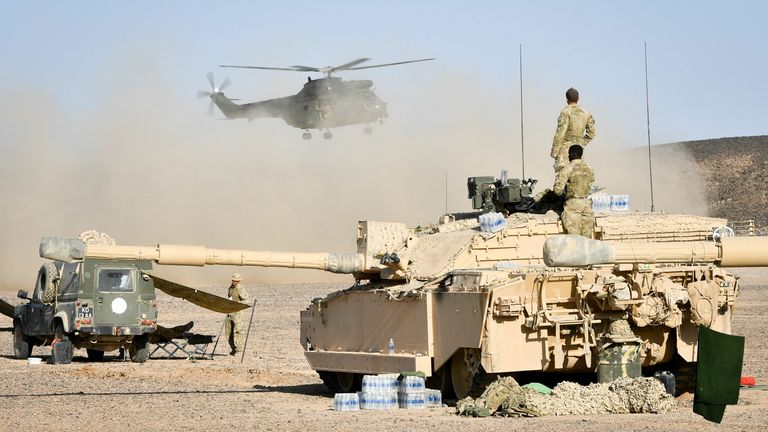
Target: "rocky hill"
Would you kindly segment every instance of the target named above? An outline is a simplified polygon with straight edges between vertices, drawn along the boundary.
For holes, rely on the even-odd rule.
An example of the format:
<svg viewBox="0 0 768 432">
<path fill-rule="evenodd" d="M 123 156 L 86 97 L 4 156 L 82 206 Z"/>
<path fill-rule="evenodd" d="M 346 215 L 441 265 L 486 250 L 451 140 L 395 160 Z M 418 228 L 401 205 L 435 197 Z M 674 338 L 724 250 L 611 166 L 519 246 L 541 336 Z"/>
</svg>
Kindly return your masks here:
<svg viewBox="0 0 768 432">
<path fill-rule="evenodd" d="M 700 174 L 705 178 L 708 205 L 711 216 L 724 217 L 731 221 L 754 219 L 757 226 L 763 229 L 768 226 L 768 166 L 768 136 L 751 136 L 702 140 L 662 145 L 657 147 L 685 148 L 700 169 Z"/>
</svg>

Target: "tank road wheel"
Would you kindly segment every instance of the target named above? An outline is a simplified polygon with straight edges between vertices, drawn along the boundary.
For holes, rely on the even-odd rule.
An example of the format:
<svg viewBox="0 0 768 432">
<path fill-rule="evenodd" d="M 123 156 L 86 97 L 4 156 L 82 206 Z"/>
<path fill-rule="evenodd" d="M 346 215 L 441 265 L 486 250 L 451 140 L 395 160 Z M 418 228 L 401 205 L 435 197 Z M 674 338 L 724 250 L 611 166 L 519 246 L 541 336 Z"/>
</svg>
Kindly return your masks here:
<svg viewBox="0 0 768 432">
<path fill-rule="evenodd" d="M 150 354 L 148 337 L 143 335 L 141 336 L 134 337 L 133 341 L 129 347 L 129 355 L 132 362 L 138 363 L 142 363 L 146 362 L 149 358 Z"/>
<path fill-rule="evenodd" d="M 101 350 L 91 349 L 86 349 L 88 359 L 94 362 L 99 362 L 103 361 L 105 354 L 105 352 Z"/>
<path fill-rule="evenodd" d="M 340 372 L 322 371 L 317 371 L 321 379 L 331 393 L 345 393 L 354 392 L 360 390 L 362 386 L 362 375 L 360 374 Z"/>
<path fill-rule="evenodd" d="M 20 359 L 27 359 L 31 355 L 32 347 L 28 337 L 24 334 L 19 321 L 14 322 L 14 329 L 13 333 L 14 339 L 14 354 L 15 358 Z"/>
<path fill-rule="evenodd" d="M 478 349 L 474 349 L 460 348 L 452 357 L 450 361 L 450 377 L 453 391 L 457 399 L 463 399 L 476 389 L 476 381 L 480 378 L 482 371 L 480 360 L 480 353 Z"/>
<path fill-rule="evenodd" d="M 56 298 L 59 279 L 58 269 L 56 267 L 54 263 L 50 262 L 42 266 L 39 272 L 38 278 L 38 282 L 42 291 L 42 301 L 45 303 L 54 303 Z"/>
<path fill-rule="evenodd" d="M 451 374 L 450 367 L 451 361 L 449 360 L 445 365 L 436 371 L 429 377 L 427 379 L 426 386 L 431 389 L 436 389 L 441 391 L 443 399 L 454 399 L 455 397 L 453 387 L 451 380 Z"/>
</svg>

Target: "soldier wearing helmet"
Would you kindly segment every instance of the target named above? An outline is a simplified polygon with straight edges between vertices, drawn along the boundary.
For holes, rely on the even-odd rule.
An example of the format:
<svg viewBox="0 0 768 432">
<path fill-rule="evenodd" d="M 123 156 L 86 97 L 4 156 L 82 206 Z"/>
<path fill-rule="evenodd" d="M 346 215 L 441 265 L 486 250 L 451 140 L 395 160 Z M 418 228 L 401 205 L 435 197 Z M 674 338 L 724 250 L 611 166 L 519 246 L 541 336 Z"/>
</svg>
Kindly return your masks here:
<svg viewBox="0 0 768 432">
<path fill-rule="evenodd" d="M 551 151 L 551 155 L 555 160 L 554 167 L 556 174 L 569 163 L 568 154 L 569 148 L 573 145 L 578 145 L 584 147 L 595 137 L 595 121 L 591 114 L 578 105 L 579 97 L 579 93 L 575 88 L 571 88 L 566 91 L 566 97 L 567 105 L 560 113 Z"/>
<path fill-rule="evenodd" d="M 245 332 L 245 321 L 243 317 L 243 311 L 227 314 L 225 321 L 225 336 L 231 348 L 230 355 L 235 355 L 243 352 L 243 339 Z M 228 290 L 228 299 L 246 304 L 249 297 L 247 292 L 241 282 L 243 277 L 238 273 L 234 273 L 231 278 L 231 284 Z"/>
</svg>

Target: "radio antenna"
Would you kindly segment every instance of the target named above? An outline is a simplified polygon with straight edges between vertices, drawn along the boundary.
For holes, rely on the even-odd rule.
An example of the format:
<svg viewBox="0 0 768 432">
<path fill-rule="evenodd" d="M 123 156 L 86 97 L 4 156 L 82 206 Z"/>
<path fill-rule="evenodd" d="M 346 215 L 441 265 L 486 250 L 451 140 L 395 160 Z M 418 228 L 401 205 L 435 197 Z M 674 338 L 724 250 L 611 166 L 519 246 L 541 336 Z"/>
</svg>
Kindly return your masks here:
<svg viewBox="0 0 768 432">
<path fill-rule="evenodd" d="M 519 46 L 519 67 L 520 89 L 520 115 L 521 147 L 522 178 L 521 180 L 525 180 L 525 159 L 524 136 L 524 129 L 523 102 L 523 80 L 522 57 L 522 43 Z"/>
<path fill-rule="evenodd" d="M 445 214 L 448 214 L 448 170 L 446 167 L 445 172 Z"/>
<path fill-rule="evenodd" d="M 644 42 L 645 76 L 646 105 L 647 134 L 648 155 L 649 173 L 651 208 L 650 208 L 651 212 L 655 212 L 654 200 L 653 183 L 652 161 L 651 152 L 651 146 L 649 104 L 649 96 L 648 73 L 647 48 L 647 44 L 648 43 Z"/>
</svg>

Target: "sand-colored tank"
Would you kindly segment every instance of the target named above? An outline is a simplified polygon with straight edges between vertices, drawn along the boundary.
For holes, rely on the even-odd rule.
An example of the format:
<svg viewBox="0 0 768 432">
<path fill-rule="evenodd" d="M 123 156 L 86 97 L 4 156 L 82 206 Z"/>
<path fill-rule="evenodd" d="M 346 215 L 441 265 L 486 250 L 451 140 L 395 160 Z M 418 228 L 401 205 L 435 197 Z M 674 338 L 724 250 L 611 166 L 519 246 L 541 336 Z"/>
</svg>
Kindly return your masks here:
<svg viewBox="0 0 768 432">
<path fill-rule="evenodd" d="M 161 245 L 153 247 L 86 245 L 74 240 L 42 239 L 40 256 L 65 261 L 84 258 L 152 260 L 162 265 L 224 265 L 307 268 L 354 275 L 352 287 L 313 301 L 301 314 L 300 340 L 309 363 L 333 391 L 353 391 L 359 385 L 362 374 L 421 370 L 434 385 L 461 398 L 485 377 L 495 374 L 537 374 L 538 381 L 546 381 L 542 372 L 595 373 L 603 380 L 650 371 L 654 368 L 678 369 L 696 360 L 697 325 L 703 325 L 730 334 L 734 302 L 739 290 L 738 279 L 722 266 L 768 266 L 768 238 L 713 238 L 713 230 L 727 225 L 724 219 L 657 214 L 596 215 L 595 240 L 565 236 L 557 215 L 515 214 L 506 218 L 507 227 L 495 233 L 480 232 L 476 216 L 457 220 L 449 214 L 440 218 L 442 223 L 426 228 L 410 229 L 401 223 L 366 221 L 357 223 L 357 252 L 347 254 L 303 253 L 209 249 L 202 246 Z"/>
</svg>

